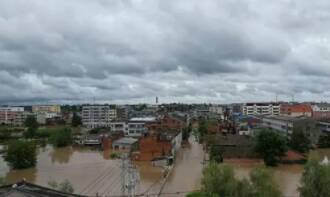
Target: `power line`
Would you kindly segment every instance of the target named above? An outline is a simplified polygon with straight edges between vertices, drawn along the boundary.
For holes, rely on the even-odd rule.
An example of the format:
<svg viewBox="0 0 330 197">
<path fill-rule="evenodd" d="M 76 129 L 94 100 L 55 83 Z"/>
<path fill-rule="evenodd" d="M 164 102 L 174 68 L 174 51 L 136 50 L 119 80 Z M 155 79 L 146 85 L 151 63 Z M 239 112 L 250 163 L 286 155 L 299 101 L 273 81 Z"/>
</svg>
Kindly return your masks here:
<svg viewBox="0 0 330 197">
<path fill-rule="evenodd" d="M 105 173 L 103 172 L 92 181 L 79 192 L 80 193 L 82 193 L 89 190 L 89 188 L 93 187 L 101 181 L 105 179 L 104 178 L 108 175 L 112 173 L 112 168 L 113 170 L 112 166 L 109 166 L 106 170 L 105 168 Z"/>
</svg>

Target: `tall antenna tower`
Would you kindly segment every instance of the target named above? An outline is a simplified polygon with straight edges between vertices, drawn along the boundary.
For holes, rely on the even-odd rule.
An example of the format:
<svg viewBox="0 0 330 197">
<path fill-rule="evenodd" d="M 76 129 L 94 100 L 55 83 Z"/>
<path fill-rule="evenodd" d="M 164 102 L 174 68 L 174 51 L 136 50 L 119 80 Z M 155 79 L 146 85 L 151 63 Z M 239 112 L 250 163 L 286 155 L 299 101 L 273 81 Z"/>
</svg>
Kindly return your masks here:
<svg viewBox="0 0 330 197">
<path fill-rule="evenodd" d="M 121 170 L 121 179 L 122 179 L 121 191 L 123 196 L 132 197 L 134 197 L 136 194 L 137 184 L 138 186 L 139 180 L 139 175 L 137 171 L 135 166 L 132 163 L 127 154 L 123 154 L 122 158 L 121 159 L 122 163 Z"/>
</svg>

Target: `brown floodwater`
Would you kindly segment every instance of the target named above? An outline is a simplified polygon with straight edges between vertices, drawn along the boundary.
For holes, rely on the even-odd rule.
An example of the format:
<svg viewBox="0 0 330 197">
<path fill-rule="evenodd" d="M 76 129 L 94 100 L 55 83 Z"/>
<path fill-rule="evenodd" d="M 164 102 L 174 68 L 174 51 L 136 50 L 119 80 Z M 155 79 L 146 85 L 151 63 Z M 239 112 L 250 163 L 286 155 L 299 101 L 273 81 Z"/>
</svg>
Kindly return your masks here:
<svg viewBox="0 0 330 197">
<path fill-rule="evenodd" d="M 76 147 L 54 148 L 51 146 L 47 146 L 38 150 L 38 158 L 37 167 L 24 170 L 11 170 L 0 155 L 0 176 L 5 177 L 6 181 L 10 183 L 14 183 L 24 178 L 30 182 L 45 186 L 48 186 L 48 182 L 54 180 L 58 182 L 68 179 L 74 185 L 75 193 L 89 195 L 94 195 L 97 193 L 100 195 L 121 195 L 121 164 L 120 160 L 114 160 L 110 159 L 110 152 L 86 147 Z M 135 193 L 141 193 L 156 194 L 162 188 L 162 196 L 185 196 L 188 191 L 196 190 L 200 189 L 200 184 L 202 176 L 204 153 L 202 146 L 197 143 L 191 138 L 189 143 L 179 150 L 176 156 L 175 165 L 164 185 L 162 180 L 163 172 L 161 168 L 152 166 L 149 162 L 134 162 L 141 178 Z M 281 165 L 273 169 L 275 178 L 285 196 L 298 196 L 297 190 L 303 169 L 303 165 Z M 238 163 L 228 163 L 234 167 L 237 178 L 247 178 L 251 170 L 261 164 L 260 162 L 246 162 Z M 311 151 L 319 154 L 322 159 L 326 155 L 330 159 L 330 149 L 323 149 L 321 150 Z"/>
<path fill-rule="evenodd" d="M 10 183 L 14 183 L 23 179 L 24 178 L 29 182 L 49 187 L 47 182 L 52 181 L 63 182 L 66 178 L 71 182 L 75 190 L 75 193 L 89 195 L 94 195 L 97 193 L 100 195 L 121 195 L 121 160 L 110 160 L 110 151 L 100 151 L 100 150 L 83 147 L 76 147 L 54 148 L 51 146 L 47 146 L 38 150 L 38 159 L 37 166 L 34 168 L 22 170 L 12 170 L 8 167 L 6 162 L 0 156 L 0 176 L 5 177 L 6 182 Z M 138 170 L 140 178 L 140 181 L 137 187 L 137 193 L 141 193 L 146 190 L 162 176 L 163 172 L 161 168 L 154 167 L 148 162 L 136 162 L 135 164 Z"/>
</svg>

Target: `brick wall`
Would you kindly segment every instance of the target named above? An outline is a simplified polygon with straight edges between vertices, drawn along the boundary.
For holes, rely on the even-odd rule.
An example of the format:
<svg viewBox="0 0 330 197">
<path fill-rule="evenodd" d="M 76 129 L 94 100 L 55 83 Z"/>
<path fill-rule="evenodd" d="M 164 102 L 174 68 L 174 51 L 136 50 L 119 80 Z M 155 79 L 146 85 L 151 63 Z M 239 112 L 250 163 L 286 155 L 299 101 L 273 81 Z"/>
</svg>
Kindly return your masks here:
<svg viewBox="0 0 330 197">
<path fill-rule="evenodd" d="M 166 154 L 164 155 L 169 155 L 171 152 L 171 145 L 170 141 L 161 141 L 157 140 L 157 137 L 153 136 L 146 136 L 148 137 L 144 137 L 140 138 L 139 143 L 139 154 L 135 155 L 135 157 L 133 157 L 137 160 L 144 161 L 149 161 L 156 157 L 164 156 L 163 155 L 164 152 Z"/>
</svg>

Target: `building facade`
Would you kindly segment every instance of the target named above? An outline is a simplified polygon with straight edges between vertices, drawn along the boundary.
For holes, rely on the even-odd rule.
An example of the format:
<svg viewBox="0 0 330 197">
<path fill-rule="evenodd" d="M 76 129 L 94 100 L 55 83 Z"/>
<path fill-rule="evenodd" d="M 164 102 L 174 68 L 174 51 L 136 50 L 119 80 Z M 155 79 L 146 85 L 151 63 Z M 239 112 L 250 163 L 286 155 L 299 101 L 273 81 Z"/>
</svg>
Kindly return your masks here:
<svg viewBox="0 0 330 197">
<path fill-rule="evenodd" d="M 84 127 L 91 128 L 110 127 L 110 122 L 115 119 L 116 119 L 116 110 L 109 107 L 111 106 L 108 105 L 84 105 L 82 108 L 82 122 Z"/>
<path fill-rule="evenodd" d="M 330 119 L 330 104 L 328 103 L 318 103 L 316 104 L 312 104 L 312 114 L 313 118 L 320 120 L 323 119 Z"/>
<path fill-rule="evenodd" d="M 280 133 L 290 138 L 292 134 L 295 129 L 303 131 L 309 138 L 310 139 L 312 143 L 317 144 L 320 133 L 318 126 L 318 122 L 315 120 L 311 118 L 305 117 L 299 117 L 277 116 L 267 116 L 262 118 L 262 125 L 263 127 L 271 129 Z"/>
<path fill-rule="evenodd" d="M 2 125 L 17 126 L 21 126 L 23 125 L 27 115 L 28 114 L 24 112 L 24 107 L 0 107 L 0 124 Z"/>
<path fill-rule="evenodd" d="M 61 113 L 61 106 L 59 105 L 35 105 L 33 106 L 32 107 L 32 112 L 35 113 L 57 113 L 57 114 Z"/>
<path fill-rule="evenodd" d="M 123 132 L 125 136 L 130 137 L 140 137 L 147 133 L 148 131 L 147 124 L 151 124 L 151 123 L 156 121 L 156 118 L 154 117 L 146 117 L 142 118 L 132 118 L 128 121 L 114 121 L 109 123 L 112 132 Z"/>
<path fill-rule="evenodd" d="M 281 104 L 280 111 L 281 111 L 281 115 L 293 117 L 305 116 L 306 117 L 312 117 L 312 108 L 309 104 L 305 104 L 304 103 L 300 104 Z"/>
<path fill-rule="evenodd" d="M 280 113 L 280 104 L 278 103 L 245 103 L 243 107 L 243 114 L 246 115 L 279 115 Z"/>
</svg>

